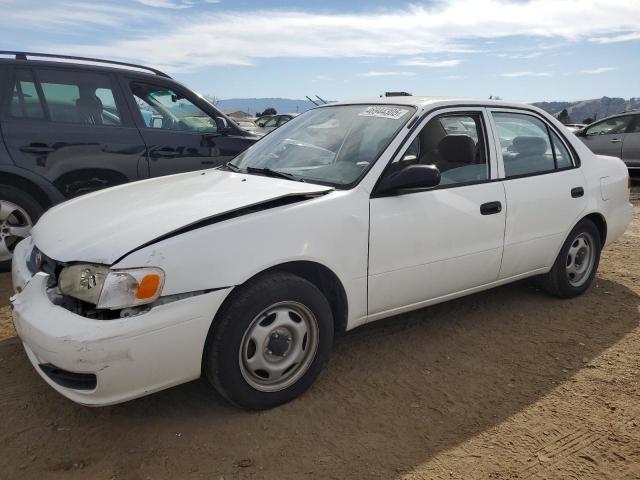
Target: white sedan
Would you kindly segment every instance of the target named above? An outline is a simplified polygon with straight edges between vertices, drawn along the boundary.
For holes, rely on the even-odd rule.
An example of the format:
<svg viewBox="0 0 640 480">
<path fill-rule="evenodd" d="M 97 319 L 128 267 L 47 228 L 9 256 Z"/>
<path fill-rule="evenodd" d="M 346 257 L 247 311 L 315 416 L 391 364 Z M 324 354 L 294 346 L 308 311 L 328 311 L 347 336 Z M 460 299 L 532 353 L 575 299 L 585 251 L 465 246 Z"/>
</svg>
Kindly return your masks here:
<svg viewBox="0 0 640 480">
<path fill-rule="evenodd" d="M 549 293 L 566 298 L 584 293 L 594 280 L 602 248 L 623 234 L 631 218 L 628 171 L 620 159 L 594 155 L 553 117 L 532 106 L 502 102 L 413 97 L 324 105 L 291 120 L 220 169 L 187 173 L 119 186 L 66 202 L 46 213 L 14 253 L 12 305 L 15 325 L 31 363 L 46 382 L 63 395 L 86 406 L 115 404 L 205 376 L 218 392 L 235 404 L 248 409 L 264 409 L 289 401 L 309 388 L 327 362 L 335 335 L 370 322 L 536 275 Z"/>
</svg>

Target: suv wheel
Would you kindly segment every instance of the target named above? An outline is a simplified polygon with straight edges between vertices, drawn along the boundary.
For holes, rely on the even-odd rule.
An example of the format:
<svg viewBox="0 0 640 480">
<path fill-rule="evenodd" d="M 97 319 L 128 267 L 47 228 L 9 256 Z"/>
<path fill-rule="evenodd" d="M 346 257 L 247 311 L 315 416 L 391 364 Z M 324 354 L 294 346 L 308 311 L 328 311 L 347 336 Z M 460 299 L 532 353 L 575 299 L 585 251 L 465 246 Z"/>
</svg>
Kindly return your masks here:
<svg viewBox="0 0 640 480">
<path fill-rule="evenodd" d="M 317 287 L 305 279 L 289 273 L 279 272 L 260 276 L 237 290 L 213 325 L 206 343 L 203 359 L 203 371 L 206 377 L 221 395 L 231 402 L 246 409 L 257 410 L 270 408 L 289 401 L 301 395 L 317 378 L 329 357 L 333 341 L 333 317 L 327 300 Z"/>
<path fill-rule="evenodd" d="M 40 205 L 34 198 L 20 190 L 7 185 L 0 185 L 0 271 L 6 270 L 10 267 L 10 263 L 15 246 L 23 239 L 29 236 L 33 226 L 38 219 L 43 214 L 43 209 Z"/>
</svg>

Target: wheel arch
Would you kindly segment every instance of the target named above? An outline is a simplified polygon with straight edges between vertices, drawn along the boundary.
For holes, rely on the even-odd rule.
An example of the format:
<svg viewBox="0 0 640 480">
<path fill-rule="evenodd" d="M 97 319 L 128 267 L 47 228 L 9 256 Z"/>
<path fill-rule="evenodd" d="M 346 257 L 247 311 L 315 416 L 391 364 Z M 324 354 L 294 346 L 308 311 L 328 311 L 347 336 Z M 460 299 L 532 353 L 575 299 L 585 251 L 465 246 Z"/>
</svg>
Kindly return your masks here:
<svg viewBox="0 0 640 480">
<path fill-rule="evenodd" d="M 308 260 L 294 260 L 268 267 L 255 274 L 239 285 L 235 288 L 240 288 L 245 284 L 260 276 L 275 272 L 285 272 L 293 274 L 305 279 L 315 285 L 326 297 L 332 311 L 334 323 L 334 332 L 339 333 L 345 332 L 347 328 L 348 314 L 348 303 L 346 291 L 340 279 L 331 269 L 320 263 Z M 232 291 L 227 297 L 219 309 L 218 313 L 224 310 L 227 305 L 232 302 L 234 296 Z M 214 326 L 218 315 L 217 313 L 212 326 Z"/>
<path fill-rule="evenodd" d="M 604 247 L 607 237 L 607 223 L 605 217 L 601 213 L 593 212 L 586 215 L 579 220 L 576 225 L 581 221 L 587 219 L 593 222 L 598 230 L 599 234 L 600 234 L 601 246 Z"/>
<path fill-rule="evenodd" d="M 16 173 L 4 171 L 0 171 L 0 183 L 12 187 L 17 188 L 32 196 L 44 210 L 45 210 L 62 199 L 58 192 L 53 193 L 44 188 L 41 184 L 25 176 Z"/>
</svg>

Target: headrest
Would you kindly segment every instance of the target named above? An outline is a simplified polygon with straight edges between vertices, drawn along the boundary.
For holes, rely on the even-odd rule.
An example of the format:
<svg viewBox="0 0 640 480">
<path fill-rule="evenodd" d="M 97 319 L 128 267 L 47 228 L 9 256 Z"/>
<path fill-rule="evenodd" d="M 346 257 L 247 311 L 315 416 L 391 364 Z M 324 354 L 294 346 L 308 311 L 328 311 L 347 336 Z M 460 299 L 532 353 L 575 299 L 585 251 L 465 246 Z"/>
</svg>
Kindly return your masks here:
<svg viewBox="0 0 640 480">
<path fill-rule="evenodd" d="M 475 143 L 472 138 L 466 135 L 449 135 L 440 140 L 438 146 L 438 150 L 443 160 L 448 162 L 467 163 L 474 163 L 475 157 Z"/>
<path fill-rule="evenodd" d="M 520 136 L 514 138 L 512 144 L 516 152 L 522 155 L 543 155 L 547 150 L 548 146 L 548 142 L 544 137 L 528 136 Z"/>
</svg>

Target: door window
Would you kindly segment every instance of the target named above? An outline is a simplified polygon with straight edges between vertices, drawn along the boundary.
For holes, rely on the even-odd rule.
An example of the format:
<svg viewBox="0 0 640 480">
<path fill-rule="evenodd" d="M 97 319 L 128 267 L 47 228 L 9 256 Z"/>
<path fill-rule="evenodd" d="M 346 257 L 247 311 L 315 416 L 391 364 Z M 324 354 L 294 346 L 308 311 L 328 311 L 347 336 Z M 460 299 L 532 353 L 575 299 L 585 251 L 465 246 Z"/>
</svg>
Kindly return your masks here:
<svg viewBox="0 0 640 480">
<path fill-rule="evenodd" d="M 640 133 L 640 115 L 638 115 L 634 117 L 633 125 L 629 131 L 629 133 Z"/>
<path fill-rule="evenodd" d="M 555 155 L 557 168 L 560 169 L 573 167 L 573 163 L 572 158 L 563 142 L 560 139 L 558 135 L 554 132 L 552 132 L 553 147 Z"/>
<path fill-rule="evenodd" d="M 511 177 L 552 171 L 556 169 L 556 157 L 552 147 L 548 128 L 542 120 L 532 115 L 515 113 L 503 113 L 497 112 L 493 114 L 502 150 L 502 155 L 506 178 Z M 556 135 L 554 142 L 558 157 L 558 168 L 565 168 L 572 165 L 569 153 Z"/>
<path fill-rule="evenodd" d="M 277 126 L 280 126 L 287 122 L 291 120 L 291 117 L 287 116 L 281 116 L 277 123 Z"/>
<path fill-rule="evenodd" d="M 36 70 L 37 76 L 41 86 L 50 121 L 91 125 L 106 125 L 117 126 L 121 125 L 121 118 L 120 113 L 115 103 L 112 84 L 109 76 L 96 73 L 69 71 L 47 70 Z"/>
<path fill-rule="evenodd" d="M 37 91 L 32 72 L 28 70 L 17 70 L 13 83 L 12 92 L 12 96 L 10 106 L 10 116 L 16 118 L 44 119 L 45 116 L 40 97 Z"/>
<path fill-rule="evenodd" d="M 622 116 L 608 119 L 590 127 L 585 131 L 585 136 L 597 135 L 618 134 L 625 133 L 626 130 L 632 118 L 631 116 Z"/>
<path fill-rule="evenodd" d="M 430 120 L 407 148 L 403 154 L 390 165 L 385 175 L 390 175 L 410 165 L 419 164 L 434 165 L 439 169 L 441 176 L 441 185 L 477 182 L 489 179 L 489 164 L 486 152 L 483 129 L 483 125 L 480 113 L 464 114 L 456 113 L 442 115 Z"/>
<path fill-rule="evenodd" d="M 185 97 L 163 86 L 155 86 L 147 84 L 133 83 L 131 87 L 137 105 L 147 128 L 197 133 L 216 133 L 217 125 L 214 119 Z"/>
<path fill-rule="evenodd" d="M 269 119 L 268 119 L 264 125 L 264 127 L 275 127 L 277 126 L 278 118 L 280 117 L 273 117 Z"/>
</svg>

